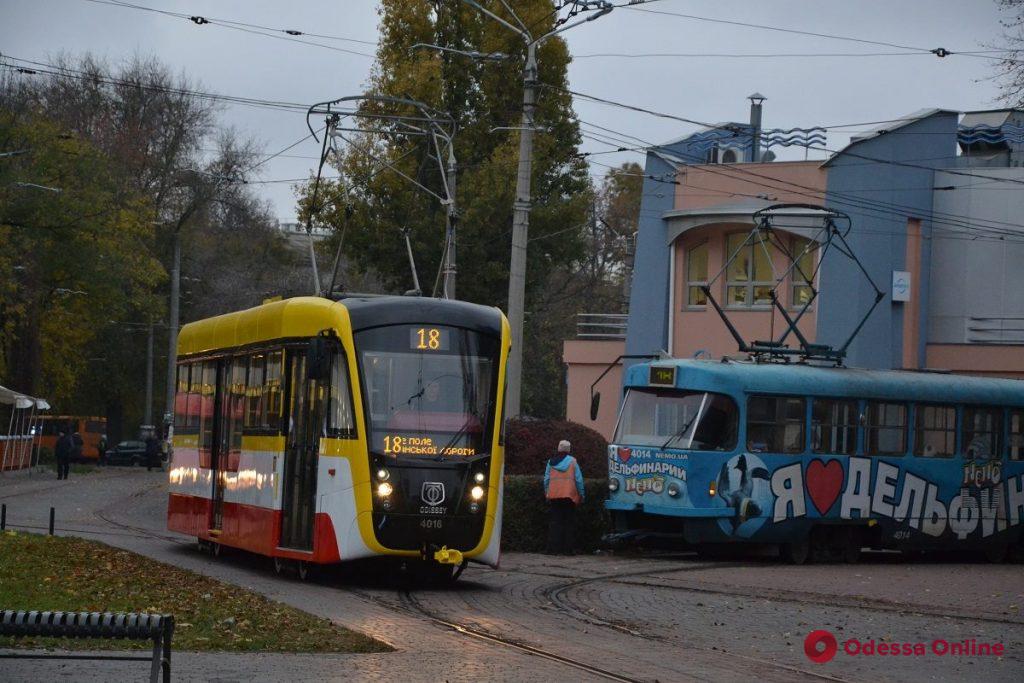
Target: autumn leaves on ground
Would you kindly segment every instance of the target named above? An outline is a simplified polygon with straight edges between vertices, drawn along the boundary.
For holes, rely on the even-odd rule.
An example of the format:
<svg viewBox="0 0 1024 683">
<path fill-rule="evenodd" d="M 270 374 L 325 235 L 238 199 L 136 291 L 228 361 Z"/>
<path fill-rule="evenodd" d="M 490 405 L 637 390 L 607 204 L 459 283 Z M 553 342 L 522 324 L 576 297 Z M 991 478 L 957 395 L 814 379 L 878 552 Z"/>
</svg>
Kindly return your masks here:
<svg viewBox="0 0 1024 683">
<path fill-rule="evenodd" d="M 0 535 L 0 609 L 169 613 L 175 616 L 174 648 L 178 650 L 206 650 L 284 652 L 387 652 L 387 646 L 368 637 L 235 586 L 101 544 L 80 539 L 7 532 Z M 82 649 L 109 649 L 148 648 L 149 643 L 119 640 L 17 639 L 0 638 L 0 647 L 54 647 Z"/>
</svg>

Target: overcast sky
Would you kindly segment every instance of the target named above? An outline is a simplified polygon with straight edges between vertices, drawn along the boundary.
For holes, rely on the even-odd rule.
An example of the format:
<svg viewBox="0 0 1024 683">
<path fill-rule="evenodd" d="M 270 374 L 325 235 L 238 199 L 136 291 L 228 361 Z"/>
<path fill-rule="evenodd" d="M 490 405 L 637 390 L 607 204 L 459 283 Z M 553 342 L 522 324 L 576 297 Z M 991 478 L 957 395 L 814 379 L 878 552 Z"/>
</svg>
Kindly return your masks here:
<svg viewBox="0 0 1024 683">
<path fill-rule="evenodd" d="M 784 53 L 880 53 L 906 52 L 892 47 L 785 33 L 654 13 L 670 12 L 845 36 L 915 48 L 975 51 L 1000 41 L 999 12 L 995 0 L 774 0 L 768 3 L 731 0 L 662 0 L 637 8 L 622 8 L 565 34 L 575 59 L 570 68 L 571 87 L 580 92 L 701 121 L 747 121 L 749 93 L 765 94 L 764 124 L 766 128 L 843 124 L 891 119 L 928 106 L 968 111 L 997 106 L 991 60 L 954 55 L 941 59 L 932 55 L 733 58 L 721 56 L 656 58 L 586 57 L 601 53 L 773 54 Z M 211 25 L 199 26 L 186 19 L 83 0 L 0 0 L 0 52 L 7 56 L 44 61 L 61 52 L 74 56 L 89 52 L 117 63 L 136 54 L 155 56 L 210 90 L 231 95 L 309 103 L 362 92 L 373 58 Z M 219 19 L 375 42 L 377 33 L 377 2 L 370 0 L 131 0 L 133 4 Z M 221 121 L 260 141 L 269 154 L 294 142 L 305 134 L 304 115 L 232 105 L 222 112 Z M 660 143 L 696 130 L 694 126 L 578 99 L 575 108 L 582 121 Z M 262 167 L 263 180 L 306 177 L 315 160 L 279 156 Z M 293 185 L 283 182 L 260 185 L 281 220 L 292 220 L 295 214 Z M 601 165 L 642 158 L 636 152 L 593 156 L 595 175 L 607 170 Z M 314 38 L 308 40 L 372 55 L 374 45 Z M 828 148 L 838 149 L 858 127 L 829 132 Z M 311 139 L 289 153 L 298 157 L 317 157 L 318 145 Z M 608 150 L 608 146 L 587 139 L 585 151 Z M 803 158 L 803 150 L 786 152 L 782 158 Z"/>
</svg>

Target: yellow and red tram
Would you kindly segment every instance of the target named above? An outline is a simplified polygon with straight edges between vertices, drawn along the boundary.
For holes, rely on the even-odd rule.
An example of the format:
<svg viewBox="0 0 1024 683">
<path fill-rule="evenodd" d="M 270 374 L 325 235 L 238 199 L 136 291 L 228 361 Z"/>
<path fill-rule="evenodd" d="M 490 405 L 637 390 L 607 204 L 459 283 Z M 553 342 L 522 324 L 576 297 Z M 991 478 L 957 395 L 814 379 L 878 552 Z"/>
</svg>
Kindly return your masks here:
<svg viewBox="0 0 1024 683">
<path fill-rule="evenodd" d="M 173 452 L 169 468 L 168 529 L 191 535 L 215 549 L 228 546 L 273 557 L 277 568 L 295 562 L 303 574 L 308 566 L 385 555 L 424 559 L 430 567 L 450 575 L 452 567 L 473 561 L 496 566 L 499 557 L 503 463 L 502 407 L 509 340 L 508 322 L 498 309 L 461 302 L 417 297 L 356 297 L 340 301 L 301 296 L 184 325 L 179 337 Z"/>
</svg>

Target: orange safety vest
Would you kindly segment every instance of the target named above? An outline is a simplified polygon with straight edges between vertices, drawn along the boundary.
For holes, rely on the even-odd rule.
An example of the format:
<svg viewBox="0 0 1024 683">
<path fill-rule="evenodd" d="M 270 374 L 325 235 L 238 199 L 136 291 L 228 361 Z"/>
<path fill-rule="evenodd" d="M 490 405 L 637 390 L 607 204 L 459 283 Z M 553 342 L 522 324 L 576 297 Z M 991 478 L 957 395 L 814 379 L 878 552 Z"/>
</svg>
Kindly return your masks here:
<svg viewBox="0 0 1024 683">
<path fill-rule="evenodd" d="M 581 498 L 578 490 L 576 486 L 575 475 L 576 462 L 574 458 L 570 463 L 569 467 L 564 471 L 560 471 L 553 467 L 550 468 L 549 477 L 549 484 L 546 496 L 548 500 L 561 499 L 571 499 L 577 507 L 581 502 Z"/>
</svg>

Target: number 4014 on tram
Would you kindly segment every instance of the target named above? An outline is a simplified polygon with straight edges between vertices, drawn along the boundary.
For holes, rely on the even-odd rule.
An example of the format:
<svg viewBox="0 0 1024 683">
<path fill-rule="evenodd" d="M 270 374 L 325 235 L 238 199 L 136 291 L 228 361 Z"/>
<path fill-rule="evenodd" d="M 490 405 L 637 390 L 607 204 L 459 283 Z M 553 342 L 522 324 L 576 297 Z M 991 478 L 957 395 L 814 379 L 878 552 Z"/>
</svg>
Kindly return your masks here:
<svg viewBox="0 0 1024 683">
<path fill-rule="evenodd" d="M 725 543 L 777 545 L 787 559 L 800 564 L 810 556 L 855 561 L 863 546 L 912 550 L 959 548 L 975 550 L 995 561 L 1024 550 L 1024 381 L 932 373 L 834 368 L 797 364 L 680 360 L 635 364 L 626 371 L 624 400 L 608 457 L 610 495 L 606 504 L 622 537 L 640 537 L 657 533 L 674 535 L 705 551 Z"/>
<path fill-rule="evenodd" d="M 494 566 L 498 563 L 502 510 L 503 453 L 501 419 L 510 329 L 500 310 L 467 303 L 415 297 L 367 297 L 336 300 L 306 297 L 284 300 L 186 325 L 179 336 L 173 455 L 169 467 L 168 529 L 191 535 L 215 551 L 228 546 L 273 557 L 277 570 L 293 563 L 303 576 L 310 566 L 376 556 L 407 557 L 435 576 L 450 577 L 471 561 Z"/>
</svg>

